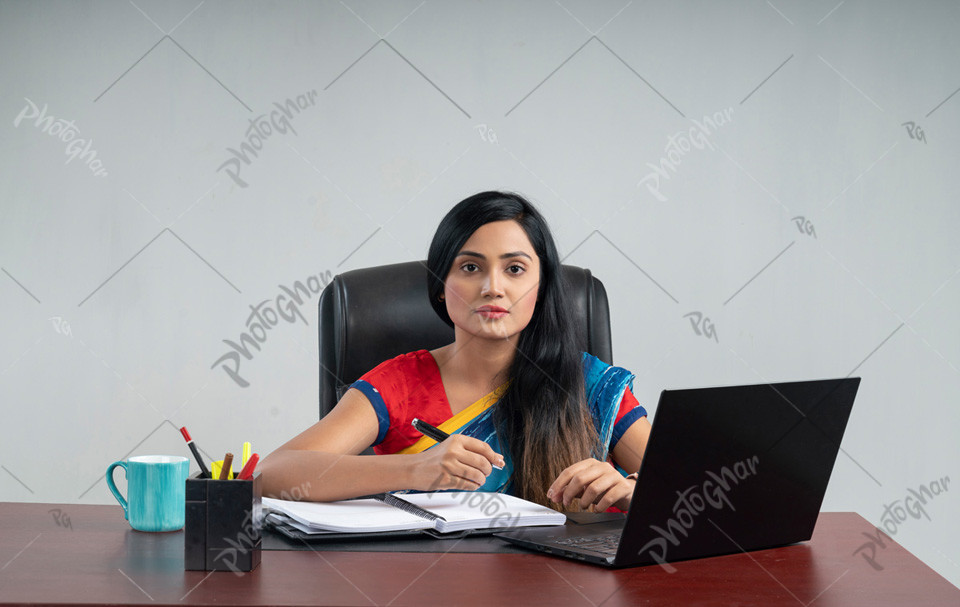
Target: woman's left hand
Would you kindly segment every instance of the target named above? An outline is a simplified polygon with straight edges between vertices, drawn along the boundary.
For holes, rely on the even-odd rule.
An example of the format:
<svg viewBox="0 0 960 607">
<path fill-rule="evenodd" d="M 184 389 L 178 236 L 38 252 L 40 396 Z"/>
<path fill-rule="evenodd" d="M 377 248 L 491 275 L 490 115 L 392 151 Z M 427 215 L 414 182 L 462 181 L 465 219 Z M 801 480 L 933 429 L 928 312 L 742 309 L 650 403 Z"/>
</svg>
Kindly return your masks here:
<svg viewBox="0 0 960 607">
<path fill-rule="evenodd" d="M 625 511 L 628 509 L 634 488 L 634 481 L 625 479 L 611 464 L 591 458 L 575 463 L 562 471 L 547 492 L 547 497 L 555 503 L 562 503 L 567 507 L 574 498 L 579 498 L 581 507 L 585 510 L 592 505 L 595 511 L 602 512 L 613 506 Z"/>
</svg>

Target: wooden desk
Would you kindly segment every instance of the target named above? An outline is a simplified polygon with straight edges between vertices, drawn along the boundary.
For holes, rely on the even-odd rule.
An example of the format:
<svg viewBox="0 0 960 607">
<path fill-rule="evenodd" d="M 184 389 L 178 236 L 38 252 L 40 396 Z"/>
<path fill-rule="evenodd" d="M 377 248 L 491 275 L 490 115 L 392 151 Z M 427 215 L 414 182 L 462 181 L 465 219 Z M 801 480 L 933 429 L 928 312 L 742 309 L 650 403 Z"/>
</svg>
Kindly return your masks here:
<svg viewBox="0 0 960 607">
<path fill-rule="evenodd" d="M 873 527 L 855 513 L 823 513 L 812 542 L 784 548 L 676 563 L 677 572 L 669 574 L 658 566 L 611 570 L 535 554 L 457 554 L 283 551 L 263 551 L 261 567 L 245 575 L 183 571 L 182 532 L 153 534 L 131 531 L 118 506 L 2 503 L 0 507 L 0 603 L 201 605 L 214 604 L 432 605 L 436 604 L 599 605 L 788 605 L 793 606 L 960 605 L 960 591 L 896 543 L 885 541 L 886 548 L 877 547 L 874 559 L 884 570 L 876 570 L 854 551 L 867 540 L 861 532 L 874 532 Z"/>
</svg>

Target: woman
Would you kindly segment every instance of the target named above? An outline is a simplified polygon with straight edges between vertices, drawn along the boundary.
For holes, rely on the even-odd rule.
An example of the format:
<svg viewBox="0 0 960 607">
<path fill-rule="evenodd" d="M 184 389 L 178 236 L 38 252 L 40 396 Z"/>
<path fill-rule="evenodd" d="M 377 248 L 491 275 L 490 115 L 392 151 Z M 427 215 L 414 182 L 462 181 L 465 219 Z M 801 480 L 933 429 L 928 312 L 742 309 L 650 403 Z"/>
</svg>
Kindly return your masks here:
<svg viewBox="0 0 960 607">
<path fill-rule="evenodd" d="M 628 508 L 635 481 L 606 461 L 609 455 L 622 470 L 638 471 L 650 429 L 646 414 L 628 389 L 633 375 L 577 350 L 577 328 L 566 314 L 560 260 L 545 220 L 529 202 L 514 193 L 484 192 L 463 200 L 445 216 L 435 234 L 428 255 L 428 294 L 435 311 L 456 330 L 454 343 L 431 351 L 421 350 L 386 361 L 356 381 L 327 416 L 265 458 L 262 467 L 265 494 L 279 496 L 300 493 L 310 500 L 329 501 L 395 490 L 469 490 L 502 491 L 562 510 Z M 453 435 L 439 444 L 420 435 L 410 424 L 415 416 Z M 373 444 L 377 455 L 358 455 Z"/>
</svg>

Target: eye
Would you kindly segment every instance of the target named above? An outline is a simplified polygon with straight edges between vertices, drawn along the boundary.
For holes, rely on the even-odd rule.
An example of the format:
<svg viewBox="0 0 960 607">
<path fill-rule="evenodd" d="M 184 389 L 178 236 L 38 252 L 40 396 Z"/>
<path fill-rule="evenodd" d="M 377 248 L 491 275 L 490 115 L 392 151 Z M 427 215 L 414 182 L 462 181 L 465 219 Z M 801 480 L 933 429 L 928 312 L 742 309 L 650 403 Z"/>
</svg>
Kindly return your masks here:
<svg viewBox="0 0 960 607">
<path fill-rule="evenodd" d="M 466 263 L 462 265 L 461 266 L 461 270 L 463 270 L 469 273 L 476 271 L 480 267 L 476 265 L 478 264 L 472 263 Z"/>
<path fill-rule="evenodd" d="M 512 274 L 517 275 L 521 274 L 525 272 L 525 268 L 521 265 L 515 264 L 508 267 L 508 272 Z"/>
</svg>

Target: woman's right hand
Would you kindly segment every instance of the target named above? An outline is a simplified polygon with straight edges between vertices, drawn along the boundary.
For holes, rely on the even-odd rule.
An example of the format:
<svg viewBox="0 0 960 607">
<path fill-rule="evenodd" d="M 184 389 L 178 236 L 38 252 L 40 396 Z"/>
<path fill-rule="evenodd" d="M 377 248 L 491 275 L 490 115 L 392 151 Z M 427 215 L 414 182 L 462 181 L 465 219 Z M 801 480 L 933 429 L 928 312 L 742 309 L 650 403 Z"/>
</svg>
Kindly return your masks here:
<svg viewBox="0 0 960 607">
<path fill-rule="evenodd" d="M 452 489 L 472 491 L 483 485 L 493 466 L 505 466 L 503 457 L 495 452 L 488 444 L 476 438 L 455 434 L 429 449 L 413 455 L 416 459 L 413 468 L 413 489 L 430 491 Z"/>
</svg>

